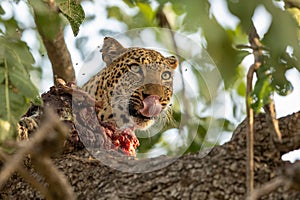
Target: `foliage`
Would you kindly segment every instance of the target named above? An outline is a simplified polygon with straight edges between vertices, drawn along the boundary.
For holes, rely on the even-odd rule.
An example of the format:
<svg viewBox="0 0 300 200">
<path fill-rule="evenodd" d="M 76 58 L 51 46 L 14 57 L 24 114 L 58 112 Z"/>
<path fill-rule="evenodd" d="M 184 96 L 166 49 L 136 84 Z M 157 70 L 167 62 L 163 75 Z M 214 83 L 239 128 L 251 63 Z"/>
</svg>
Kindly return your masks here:
<svg viewBox="0 0 300 200">
<path fill-rule="evenodd" d="M 38 91 L 31 81 L 29 75 L 29 70 L 32 70 L 32 66 L 34 62 L 33 58 L 26 43 L 20 40 L 20 29 L 17 23 L 14 19 L 6 20 L 0 19 L 0 23 L 5 26 L 5 31 L 1 31 L 0 40 L 1 45 L 0 48 L 0 143 L 6 139 L 11 138 L 15 131 L 16 124 L 19 120 L 20 116 L 27 110 L 30 104 L 30 101 L 38 96 Z M 3 8 L 1 8 L 1 13 L 4 14 Z"/>
<path fill-rule="evenodd" d="M 285 76 L 286 71 L 292 68 L 300 69 L 297 61 L 300 57 L 298 32 L 299 32 L 297 23 L 292 14 L 279 8 L 271 1 L 248 1 L 243 3 L 239 2 L 239 3 L 228 1 L 229 7 L 233 14 L 239 17 L 241 26 L 246 33 L 251 21 L 251 17 L 258 6 L 264 6 L 266 9 L 276 20 L 272 20 L 269 30 L 262 39 L 262 43 L 267 49 L 265 53 L 263 66 L 261 68 L 258 72 L 258 81 L 257 81 L 252 95 L 256 101 L 254 102 L 253 106 L 257 112 L 264 104 L 268 103 L 270 95 L 274 92 L 276 92 L 280 95 L 286 95 L 292 92 L 293 88 L 291 84 Z M 293 49 L 292 53 L 287 52 L 288 48 Z"/>
<path fill-rule="evenodd" d="M 74 36 L 78 36 L 76 35 L 78 34 L 80 25 L 83 23 L 85 16 L 85 14 L 80 4 L 79 4 L 74 0 L 58 0 L 57 3 L 60 10 L 63 14 L 68 20 L 70 24 L 74 34 Z"/>
<path fill-rule="evenodd" d="M 22 26 L 13 15 L 10 19 L 6 19 L 0 16 L 0 23 L 4 28 L 0 30 L 0 102 L 0 143 L 9 138 L 15 136 L 17 123 L 22 115 L 27 111 L 32 102 L 36 103 L 41 103 L 38 99 L 38 90 L 30 78 L 30 72 L 36 70 L 35 63 L 32 53 L 26 43 L 21 40 L 23 31 Z M 29 1 L 35 12 L 35 22 L 41 34 L 50 40 L 54 39 L 61 26 L 61 20 L 57 12 L 51 10 L 45 2 L 38 0 L 40 1 Z M 61 0 L 59 3 L 59 7 L 67 18 L 72 26 L 75 35 L 78 33 L 80 24 L 81 24 L 84 18 L 84 13 L 80 5 L 73 1 L 65 1 Z M 4 16 L 5 12 L 0 3 L 0 14 Z M 16 1 L 15 3 L 11 2 L 12 6 L 20 2 Z"/>
<path fill-rule="evenodd" d="M 46 36 L 49 39 L 54 39 L 59 30 L 61 26 L 61 19 L 56 10 L 46 3 L 42 1 L 34 1 L 30 0 L 29 3 L 33 7 L 35 15 L 35 21 L 39 30 L 41 34 Z M 74 37 L 78 34 L 80 26 L 84 20 L 85 14 L 80 4 L 78 4 L 76 0 L 57 0 L 56 3 L 61 13 L 66 17 L 70 24 L 73 31 Z"/>
</svg>

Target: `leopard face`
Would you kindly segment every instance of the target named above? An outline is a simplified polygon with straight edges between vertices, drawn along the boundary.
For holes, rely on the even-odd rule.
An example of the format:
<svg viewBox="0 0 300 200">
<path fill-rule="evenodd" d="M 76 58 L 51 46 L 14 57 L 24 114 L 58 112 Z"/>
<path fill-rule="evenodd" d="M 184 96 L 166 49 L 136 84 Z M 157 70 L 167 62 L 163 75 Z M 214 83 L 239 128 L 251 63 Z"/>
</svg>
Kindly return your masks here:
<svg viewBox="0 0 300 200">
<path fill-rule="evenodd" d="M 125 48 L 112 38 L 106 37 L 101 51 L 103 60 L 106 62 L 107 66 L 97 74 L 90 79 L 83 87 L 83 89 L 103 104 L 103 108 L 97 115 L 101 121 L 113 123 L 119 128 L 130 128 L 145 129 L 149 127 L 160 114 L 166 110 L 172 96 L 173 74 L 178 64 L 177 59 L 173 56 L 169 57 L 165 57 L 155 50 L 140 48 Z"/>
</svg>

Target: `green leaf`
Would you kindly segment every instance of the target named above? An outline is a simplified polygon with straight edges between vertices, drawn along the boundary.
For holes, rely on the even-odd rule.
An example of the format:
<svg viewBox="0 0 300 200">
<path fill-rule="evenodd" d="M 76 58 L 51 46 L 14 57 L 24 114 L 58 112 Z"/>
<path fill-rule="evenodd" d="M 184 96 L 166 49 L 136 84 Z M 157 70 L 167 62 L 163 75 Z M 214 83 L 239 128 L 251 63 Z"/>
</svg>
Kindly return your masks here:
<svg viewBox="0 0 300 200">
<path fill-rule="evenodd" d="M 74 36 L 78 36 L 76 35 L 78 34 L 80 25 L 81 25 L 85 18 L 85 14 L 83 9 L 80 4 L 78 4 L 76 0 L 61 0 L 58 4 L 59 9 L 60 9 L 63 14 L 68 20 L 70 24 L 73 31 Z"/>
<path fill-rule="evenodd" d="M 17 51 L 12 51 L 15 49 L 10 50 L 6 51 L 6 59 L 5 57 L 8 67 L 9 65 L 8 72 L 8 77 L 11 89 L 13 89 L 15 93 L 18 93 L 23 95 L 24 97 L 33 98 L 38 95 L 38 92 L 36 88 L 31 81 L 29 75 L 27 71 L 22 64 L 21 59 Z"/>
<path fill-rule="evenodd" d="M 270 13 L 271 13 L 273 17 L 276 16 L 276 19 L 272 20 L 271 26 L 270 26 L 269 30 L 265 36 L 263 40 L 263 44 L 271 49 L 273 55 L 272 55 L 274 60 L 278 59 L 286 49 L 288 45 L 289 46 L 293 47 L 298 53 L 299 51 L 298 38 L 298 27 L 296 21 L 292 16 L 291 14 L 278 8 L 273 5 L 271 5 L 267 4 L 267 8 Z M 300 58 L 300 55 L 296 57 Z"/>
<path fill-rule="evenodd" d="M 289 94 L 293 91 L 293 87 L 290 81 L 288 81 L 285 74 L 287 69 L 283 66 L 276 71 L 272 73 L 272 83 L 271 83 L 277 93 L 282 96 L 285 96 Z"/>
<path fill-rule="evenodd" d="M 238 85 L 237 90 L 238 95 L 243 96 L 243 97 L 246 96 L 246 86 L 245 82 L 241 81 Z"/>
<path fill-rule="evenodd" d="M 137 5 L 139 7 L 141 14 L 142 12 L 146 20 L 150 22 L 154 19 L 154 15 L 155 15 L 151 7 L 148 3 L 142 3 L 138 2 Z"/>
<path fill-rule="evenodd" d="M 255 84 L 252 94 L 251 94 L 253 99 L 252 106 L 253 109 L 257 112 L 265 105 L 269 103 L 271 93 L 273 90 L 270 83 L 270 78 L 269 77 L 265 77 L 265 78 L 259 78 Z"/>
<path fill-rule="evenodd" d="M 262 2 L 259 0 L 252 0 L 248 1 L 238 0 L 237 1 L 227 0 L 229 10 L 230 10 L 232 14 L 236 15 L 240 20 L 240 24 L 244 32 L 248 32 L 251 25 L 251 23 L 252 17 L 257 6 L 261 4 Z"/>
<path fill-rule="evenodd" d="M 174 3 L 172 4 L 172 8 L 177 15 L 181 15 L 185 13 L 185 11 L 182 5 L 182 3 L 178 2 L 180 3 Z"/>
<path fill-rule="evenodd" d="M 11 83 L 12 87 L 15 87 L 20 93 L 21 94 L 26 97 L 32 97 L 32 98 L 36 96 L 37 95 L 37 91 L 35 86 L 33 85 L 31 81 L 27 81 L 30 80 L 29 77 L 22 77 L 22 73 L 16 72 L 14 73 L 12 73 L 9 78 L 10 78 Z"/>
<path fill-rule="evenodd" d="M 285 76 L 282 78 L 286 80 L 280 82 L 280 83 L 275 84 L 275 88 L 277 93 L 282 96 L 285 96 L 289 94 L 293 91 L 293 87 L 290 81 L 287 80 Z"/>
<path fill-rule="evenodd" d="M 10 122 L 11 126 L 11 128 L 15 128 L 16 124 L 19 120 L 21 116 L 28 108 L 30 104 L 23 95 L 21 95 L 17 92 L 14 91 L 14 88 L 10 87 L 10 85 L 2 85 L 4 84 L 0 85 L 0 119 Z"/>
<path fill-rule="evenodd" d="M 276 16 L 276 19 L 273 19 L 270 27 L 268 31 L 265 35 L 262 41 L 264 45 L 268 47 L 269 51 L 269 55 L 266 59 L 267 64 L 270 68 L 271 73 L 272 77 L 271 82 L 271 87 L 280 95 L 284 96 L 292 92 L 293 88 L 292 84 L 287 80 L 285 75 L 287 70 L 292 68 L 296 68 L 300 71 L 300 66 L 298 61 L 300 57 L 299 36 L 298 38 L 299 28 L 297 22 L 291 13 L 284 10 L 280 9 L 272 4 L 265 3 L 265 7 L 270 13 L 273 17 Z M 291 55 L 286 52 L 288 46 L 293 51 Z"/>
<path fill-rule="evenodd" d="M 26 68 L 22 64 L 22 62 L 19 56 L 15 50 L 10 46 L 6 46 L 7 48 L 5 50 L 4 57 L 6 61 L 10 67 L 8 70 L 13 72 L 13 73 L 17 71 L 23 73 L 27 73 L 27 72 Z"/>
<path fill-rule="evenodd" d="M 0 64 L 0 143 L 4 140 L 9 138 L 13 136 L 16 131 L 16 126 L 22 114 L 27 110 L 30 105 L 30 101 L 38 95 L 38 91 L 31 81 L 28 73 L 26 69 L 25 65 L 29 65 L 33 60 L 29 59 L 33 56 L 29 52 L 28 47 L 22 42 L 7 38 L 3 36 L 0 36 L 0 41 L 2 45 L 0 47 L 0 52 L 3 52 L 0 55 L 0 61 L 3 61 Z"/>
<path fill-rule="evenodd" d="M 300 64 L 297 59 L 296 57 L 290 55 L 286 52 L 284 52 L 282 56 L 282 60 L 281 58 L 282 64 L 285 64 L 285 68 L 290 69 L 296 67 L 299 71 L 300 69 Z"/>
<path fill-rule="evenodd" d="M 243 51 L 239 50 L 241 51 L 237 51 L 235 57 L 234 56 L 235 62 L 235 63 L 240 64 L 246 56 L 250 55 L 250 52 L 248 51 Z"/>
<path fill-rule="evenodd" d="M 133 0 L 123 0 L 124 4 L 125 3 L 131 8 L 135 6 L 135 1 Z"/>
<path fill-rule="evenodd" d="M 232 47 L 233 40 L 232 36 L 228 35 L 228 33 L 222 26 L 218 24 L 214 18 L 209 21 L 209 23 L 203 31 L 207 42 L 207 50 L 209 54 L 213 59 L 219 70 L 223 78 L 225 84 L 225 88 L 229 88 L 234 81 L 237 74 L 237 68 L 242 60 L 243 56 L 246 56 L 246 52 L 241 52 L 236 49 Z"/>
<path fill-rule="evenodd" d="M 186 0 L 182 6 L 184 6 L 186 9 L 186 15 L 183 21 L 184 29 L 188 31 L 197 31 L 200 27 L 204 27 L 209 24 L 210 19 L 209 18 L 209 12 L 210 6 L 208 2 L 209 1 L 204 0 L 198 1 L 190 0 Z"/>
<path fill-rule="evenodd" d="M 121 11 L 119 7 L 115 6 L 110 6 L 112 7 L 107 7 L 108 18 L 109 17 L 114 18 L 118 20 L 119 21 L 123 21 L 124 17 L 125 14 Z"/>
<path fill-rule="evenodd" d="M 7 36 L 8 34 L 11 39 L 20 40 L 21 35 L 19 29 L 20 31 L 18 24 L 15 19 L 12 18 L 8 20 L 1 20 L 1 19 L 0 17 L 0 21 L 5 27 L 5 33 Z"/>
<path fill-rule="evenodd" d="M 34 64 L 34 59 L 31 53 L 30 52 L 28 47 L 26 43 L 22 41 L 18 40 L 11 40 L 4 37 L 0 37 L 0 43 L 8 49 L 12 50 L 18 55 L 20 59 L 20 63 L 26 66 L 27 69 L 32 69 L 32 64 Z M 23 68 L 22 66 L 21 68 Z"/>
<path fill-rule="evenodd" d="M 3 84 L 3 82 L 5 78 L 5 71 L 3 65 L 4 67 L 4 63 L 0 63 L 0 84 Z"/>
<path fill-rule="evenodd" d="M 280 95 L 285 96 L 293 91 L 293 87 L 286 77 L 286 71 L 298 65 L 296 59 L 285 52 L 277 59 L 274 59 L 274 57 L 272 53 L 268 56 L 265 56 L 265 63 L 267 63 L 263 66 L 269 66 L 269 68 L 265 70 L 265 74 L 267 70 L 270 71 L 271 79 L 271 83 L 270 83 L 275 92 L 276 92 Z"/>
<path fill-rule="evenodd" d="M 5 13 L 5 12 L 1 5 L 0 6 L 0 15 L 4 15 Z"/>
</svg>

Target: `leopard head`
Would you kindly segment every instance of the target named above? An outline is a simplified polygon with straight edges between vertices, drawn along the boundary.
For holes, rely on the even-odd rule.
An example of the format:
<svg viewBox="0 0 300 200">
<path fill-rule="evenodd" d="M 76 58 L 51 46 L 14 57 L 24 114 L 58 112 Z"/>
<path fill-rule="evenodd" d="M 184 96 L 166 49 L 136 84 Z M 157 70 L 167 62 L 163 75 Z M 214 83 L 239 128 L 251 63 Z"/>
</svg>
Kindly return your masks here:
<svg viewBox="0 0 300 200">
<path fill-rule="evenodd" d="M 154 121 L 160 114 L 166 110 L 172 96 L 173 90 L 173 75 L 178 63 L 177 59 L 173 56 L 165 57 L 157 51 L 149 49 L 133 47 L 134 48 L 125 48 L 113 38 L 105 37 L 103 46 L 101 50 L 103 59 L 107 66 L 82 87 L 87 91 L 95 96 L 96 100 L 101 100 L 104 104 L 104 110 L 98 113 L 99 118 L 103 121 L 107 121 L 115 123 L 118 128 L 131 127 L 139 129 L 145 129 L 152 125 Z"/>
</svg>

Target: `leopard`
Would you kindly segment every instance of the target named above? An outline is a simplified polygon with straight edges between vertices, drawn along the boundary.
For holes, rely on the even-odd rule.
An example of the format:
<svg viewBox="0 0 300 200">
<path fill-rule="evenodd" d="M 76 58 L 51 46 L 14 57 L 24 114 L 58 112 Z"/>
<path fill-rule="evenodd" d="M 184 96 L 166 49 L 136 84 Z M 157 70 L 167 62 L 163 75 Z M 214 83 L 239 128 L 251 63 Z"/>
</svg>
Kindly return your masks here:
<svg viewBox="0 0 300 200">
<path fill-rule="evenodd" d="M 133 47 L 125 48 L 115 39 L 111 37 L 105 37 L 101 51 L 102 58 L 106 65 L 103 69 L 93 76 L 81 87 L 86 92 L 98 102 L 102 102 L 102 109 L 96 113 L 100 121 L 113 124 L 120 129 L 128 128 L 144 130 L 152 126 L 157 118 L 164 112 L 169 109 L 171 98 L 173 94 L 173 81 L 175 71 L 178 65 L 178 59 L 174 56 L 164 56 L 158 51 L 150 49 L 138 47 Z"/>
<path fill-rule="evenodd" d="M 174 56 L 164 56 L 155 50 L 137 47 L 124 48 L 118 41 L 111 37 L 105 37 L 101 51 L 102 55 L 102 59 L 107 66 L 94 75 L 81 87 L 74 82 L 66 82 L 61 79 L 57 79 L 57 85 L 51 87 L 49 91 L 41 94 L 42 105 L 32 105 L 18 123 L 18 140 L 29 140 L 35 133 L 37 129 L 47 123 L 46 117 L 47 109 L 52 109 L 68 129 L 68 135 L 64 143 L 63 152 L 72 152 L 77 150 L 86 149 L 91 153 L 100 149 L 109 151 L 113 150 L 129 156 L 135 156 L 139 141 L 136 135 L 136 130 L 144 130 L 149 131 L 153 124 L 158 124 L 162 121 L 161 116 L 166 119 L 170 118 L 171 104 L 171 99 L 173 95 L 173 82 L 175 71 L 178 65 L 178 59 Z"/>
</svg>

